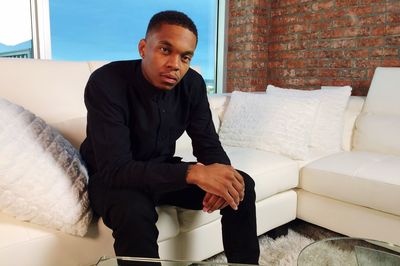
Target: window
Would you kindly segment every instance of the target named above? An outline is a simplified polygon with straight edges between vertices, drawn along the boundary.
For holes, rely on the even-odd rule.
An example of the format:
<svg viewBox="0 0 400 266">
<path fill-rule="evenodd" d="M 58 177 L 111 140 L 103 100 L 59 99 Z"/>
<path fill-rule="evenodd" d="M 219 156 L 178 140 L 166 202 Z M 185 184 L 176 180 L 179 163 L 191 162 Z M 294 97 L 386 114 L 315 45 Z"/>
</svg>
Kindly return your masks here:
<svg viewBox="0 0 400 266">
<path fill-rule="evenodd" d="M 202 74 L 206 82 L 209 92 L 215 92 L 216 84 L 217 34 L 217 22 L 218 0 L 191 1 L 183 0 L 152 0 L 140 1 L 120 0 L 116 1 L 98 0 L 89 0 L 85 1 L 75 0 L 49 0 L 51 43 L 51 56 L 53 60 L 97 60 L 110 61 L 140 58 L 136 47 L 138 43 L 144 36 L 148 22 L 153 14 L 163 10 L 178 10 L 183 12 L 193 19 L 198 29 L 199 40 L 195 55 L 190 65 Z"/>
<path fill-rule="evenodd" d="M 115 1 L 99 0 L 88 0 L 84 1 L 74 0 L 1 0 L 0 5 L 0 57 L 33 57 L 37 59 L 72 60 L 96 60 L 107 61 L 139 58 L 137 47 L 139 40 L 144 36 L 147 24 L 151 16 L 155 13 L 162 10 L 177 10 L 185 12 L 193 19 L 197 26 L 199 34 L 199 41 L 195 56 L 192 61 L 192 67 L 199 71 L 206 81 L 209 92 L 222 92 L 225 78 L 226 37 L 224 33 L 226 25 L 226 0 L 205 0 L 199 1 L 177 0 L 149 0 L 141 1 L 119 0 Z M 8 27 L 3 25 L 13 25 Z"/>
<path fill-rule="evenodd" d="M 32 45 L 31 11 L 30 0 L 2 0 L 0 3 L 0 57 L 25 58 L 33 58 Z"/>
</svg>

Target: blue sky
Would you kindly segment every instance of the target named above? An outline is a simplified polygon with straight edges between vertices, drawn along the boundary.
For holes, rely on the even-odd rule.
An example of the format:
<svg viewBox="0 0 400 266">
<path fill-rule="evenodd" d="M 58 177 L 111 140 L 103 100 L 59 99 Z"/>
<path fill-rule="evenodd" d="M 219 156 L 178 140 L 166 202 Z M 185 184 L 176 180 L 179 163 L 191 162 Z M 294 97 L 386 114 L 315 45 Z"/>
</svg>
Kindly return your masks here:
<svg viewBox="0 0 400 266">
<path fill-rule="evenodd" d="M 139 58 L 137 51 L 137 44 L 144 36 L 148 22 L 153 14 L 163 10 L 179 10 L 190 16 L 197 26 L 199 34 L 199 42 L 191 66 L 199 66 L 205 79 L 214 79 L 214 57 L 216 9 L 216 0 L 203 0 L 199 1 L 187 0 L 120 0 L 113 1 L 109 0 L 50 0 L 50 9 L 52 52 L 53 59 L 58 60 L 107 60 L 107 61 Z"/>
</svg>

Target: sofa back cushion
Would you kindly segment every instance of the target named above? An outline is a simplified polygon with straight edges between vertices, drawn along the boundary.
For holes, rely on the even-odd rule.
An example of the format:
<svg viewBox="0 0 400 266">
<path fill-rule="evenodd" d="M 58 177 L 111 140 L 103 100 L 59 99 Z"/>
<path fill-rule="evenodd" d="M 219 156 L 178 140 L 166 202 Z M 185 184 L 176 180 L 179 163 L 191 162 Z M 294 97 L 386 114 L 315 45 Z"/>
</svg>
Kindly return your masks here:
<svg viewBox="0 0 400 266">
<path fill-rule="evenodd" d="M 65 62 L 44 60 L 24 59 L 0 59 L 0 71 L 1 75 L 0 84 L 0 94 L 1 96 L 30 110 L 50 123 L 87 115 L 83 100 L 83 94 L 86 83 L 90 74 L 90 70 L 87 63 L 83 62 Z"/>
<path fill-rule="evenodd" d="M 342 147 L 344 151 L 350 151 L 352 148 L 352 144 L 354 133 L 355 126 L 355 122 L 361 111 L 363 107 L 363 105 L 365 101 L 365 97 L 361 96 L 350 96 L 344 115 L 344 122 L 342 138 Z"/>
<path fill-rule="evenodd" d="M 400 67 L 378 67 L 375 71 L 363 110 L 363 112 L 384 114 L 395 115 L 400 115 L 400 103 L 399 105 L 400 97 Z"/>
<path fill-rule="evenodd" d="M 227 98 L 222 96 L 216 95 L 209 95 L 209 100 L 210 108 L 212 116 L 213 123 L 217 132 L 217 134 L 220 127 L 220 113 L 222 110 L 223 106 L 223 101 Z M 190 138 L 186 132 L 186 130 L 178 140 L 177 139 L 176 146 L 176 151 L 179 151 L 192 150 L 192 146 Z"/>
<path fill-rule="evenodd" d="M 400 156 L 400 143 L 399 139 L 400 133 L 400 116 L 398 115 L 377 114 L 371 113 L 363 113 L 357 118 L 356 125 L 356 131 L 354 143 L 354 149 L 362 151 L 372 151 L 391 154 Z"/>
<path fill-rule="evenodd" d="M 400 67 L 396 67 L 388 68 L 378 67 L 375 72 L 361 115 L 357 118 L 356 127 L 353 143 L 354 150 L 379 152 L 397 155 L 400 155 L 400 125 Z"/>
</svg>

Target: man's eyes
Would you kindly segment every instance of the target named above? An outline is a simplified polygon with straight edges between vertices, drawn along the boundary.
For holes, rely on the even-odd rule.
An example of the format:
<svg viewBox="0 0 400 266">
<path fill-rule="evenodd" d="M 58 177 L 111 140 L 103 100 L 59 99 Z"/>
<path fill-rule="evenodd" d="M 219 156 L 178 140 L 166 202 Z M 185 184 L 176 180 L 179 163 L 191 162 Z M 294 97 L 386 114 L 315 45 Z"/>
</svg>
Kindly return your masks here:
<svg viewBox="0 0 400 266">
<path fill-rule="evenodd" d="M 182 59 L 182 61 L 186 62 L 184 63 L 189 63 L 191 61 L 192 57 L 190 56 L 183 56 Z"/>
<path fill-rule="evenodd" d="M 162 54 L 166 55 L 170 55 L 171 53 L 171 49 L 167 47 L 161 47 L 159 48 Z M 190 63 L 190 62 L 192 58 L 192 56 L 190 55 L 183 55 L 182 57 L 181 55 L 181 60 L 186 63 Z"/>
<path fill-rule="evenodd" d="M 160 47 L 161 52 L 164 54 L 169 54 L 170 51 L 171 50 L 165 47 Z"/>
</svg>

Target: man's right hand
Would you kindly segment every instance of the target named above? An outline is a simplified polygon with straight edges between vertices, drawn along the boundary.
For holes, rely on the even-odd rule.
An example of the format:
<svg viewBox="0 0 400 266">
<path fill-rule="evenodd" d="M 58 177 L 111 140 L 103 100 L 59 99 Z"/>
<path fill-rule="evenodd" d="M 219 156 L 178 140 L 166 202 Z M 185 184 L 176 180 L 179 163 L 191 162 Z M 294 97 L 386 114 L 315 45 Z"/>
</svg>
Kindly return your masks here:
<svg viewBox="0 0 400 266">
<path fill-rule="evenodd" d="M 214 163 L 216 164 L 206 165 L 198 164 L 190 166 L 186 179 L 188 184 L 194 184 L 198 186 L 205 191 L 218 196 L 222 197 L 233 209 L 237 210 L 239 203 L 243 199 L 244 195 L 244 184 L 243 177 L 232 166 L 220 164 Z"/>
</svg>

